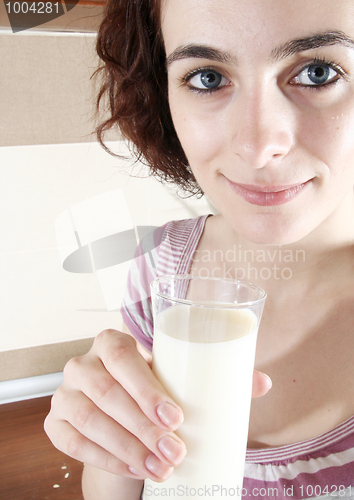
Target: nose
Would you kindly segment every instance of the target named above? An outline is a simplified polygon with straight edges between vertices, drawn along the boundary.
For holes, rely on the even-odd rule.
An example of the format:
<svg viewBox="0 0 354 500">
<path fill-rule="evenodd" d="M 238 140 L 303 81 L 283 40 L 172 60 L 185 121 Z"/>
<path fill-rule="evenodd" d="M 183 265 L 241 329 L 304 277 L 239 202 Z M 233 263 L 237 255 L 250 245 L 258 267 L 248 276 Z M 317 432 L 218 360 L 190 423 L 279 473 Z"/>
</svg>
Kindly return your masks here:
<svg viewBox="0 0 354 500">
<path fill-rule="evenodd" d="M 281 93 L 273 92 L 263 93 L 255 91 L 249 94 L 243 93 L 237 97 L 237 117 L 232 126 L 233 130 L 232 146 L 233 152 L 242 158 L 246 164 L 255 169 L 259 169 L 271 164 L 277 163 L 288 154 L 293 144 L 294 136 L 292 119 L 288 104 L 285 98 Z"/>
</svg>

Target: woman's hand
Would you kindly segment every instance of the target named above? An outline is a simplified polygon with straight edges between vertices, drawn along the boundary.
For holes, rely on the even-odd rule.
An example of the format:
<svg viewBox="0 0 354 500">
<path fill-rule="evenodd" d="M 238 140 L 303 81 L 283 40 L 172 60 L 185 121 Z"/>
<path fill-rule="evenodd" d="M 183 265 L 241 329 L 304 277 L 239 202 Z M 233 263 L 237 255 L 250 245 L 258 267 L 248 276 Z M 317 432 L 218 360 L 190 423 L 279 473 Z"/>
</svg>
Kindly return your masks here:
<svg viewBox="0 0 354 500">
<path fill-rule="evenodd" d="M 129 335 L 113 330 L 105 330 L 97 336 L 91 349 L 88 354 L 70 360 L 64 370 L 64 382 L 53 396 L 51 410 L 45 421 L 45 430 L 55 447 L 69 456 L 103 470 L 122 476 L 142 479 L 148 477 L 156 481 L 164 480 L 172 474 L 173 467 L 182 461 L 186 452 L 184 443 L 172 432 L 178 428 L 183 419 L 182 411 L 167 394 L 152 372 L 150 366 L 136 348 L 136 341 Z"/>
<path fill-rule="evenodd" d="M 136 342 L 131 336 L 114 330 L 105 330 L 97 336 L 91 349 L 86 355 L 69 360 L 64 370 L 64 382 L 53 396 L 51 410 L 45 421 L 45 430 L 54 445 L 65 454 L 92 466 L 120 476 L 138 479 L 150 478 L 156 481 L 163 481 L 171 475 L 173 468 L 182 461 L 186 453 L 185 445 L 173 432 L 179 427 L 183 419 L 182 411 L 169 396 L 154 375 L 147 360 L 138 352 Z M 264 395 L 270 389 L 270 381 L 263 373 L 255 372 L 253 383 L 253 397 Z"/>
</svg>

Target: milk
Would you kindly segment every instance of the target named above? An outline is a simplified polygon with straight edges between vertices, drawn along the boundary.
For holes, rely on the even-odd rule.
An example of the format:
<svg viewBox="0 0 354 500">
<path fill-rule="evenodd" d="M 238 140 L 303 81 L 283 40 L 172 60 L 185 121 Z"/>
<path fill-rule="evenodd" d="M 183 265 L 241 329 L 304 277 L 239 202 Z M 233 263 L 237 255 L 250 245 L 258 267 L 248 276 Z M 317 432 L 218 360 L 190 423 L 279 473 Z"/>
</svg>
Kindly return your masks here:
<svg viewBox="0 0 354 500">
<path fill-rule="evenodd" d="M 226 498 L 241 498 L 243 475 L 247 440 L 253 369 L 257 334 L 257 320 L 255 314 L 247 309 L 218 309 L 177 305 L 160 312 L 155 321 L 153 352 L 153 371 L 172 398 L 180 405 L 184 412 L 184 422 L 176 433 L 186 444 L 187 454 L 182 464 L 175 468 L 173 475 L 166 481 L 161 483 L 145 480 L 144 500 L 165 497 L 172 500 L 190 496 L 205 497 L 210 496 L 216 500 Z"/>
</svg>

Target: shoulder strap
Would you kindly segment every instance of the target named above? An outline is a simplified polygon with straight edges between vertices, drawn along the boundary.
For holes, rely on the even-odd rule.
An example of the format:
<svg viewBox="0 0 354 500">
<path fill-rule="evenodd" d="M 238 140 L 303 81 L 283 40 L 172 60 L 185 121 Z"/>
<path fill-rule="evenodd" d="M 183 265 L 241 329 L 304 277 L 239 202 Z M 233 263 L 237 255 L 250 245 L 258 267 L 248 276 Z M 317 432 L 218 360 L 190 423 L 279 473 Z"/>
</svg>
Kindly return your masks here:
<svg viewBox="0 0 354 500">
<path fill-rule="evenodd" d="M 209 215 L 204 215 L 197 218 L 173 221 L 166 225 L 162 243 L 159 250 L 159 256 L 157 264 L 157 278 L 163 275 L 180 274 L 185 274 L 189 272 L 191 266 L 191 262 L 201 236 L 203 232 L 206 220 Z"/>
</svg>

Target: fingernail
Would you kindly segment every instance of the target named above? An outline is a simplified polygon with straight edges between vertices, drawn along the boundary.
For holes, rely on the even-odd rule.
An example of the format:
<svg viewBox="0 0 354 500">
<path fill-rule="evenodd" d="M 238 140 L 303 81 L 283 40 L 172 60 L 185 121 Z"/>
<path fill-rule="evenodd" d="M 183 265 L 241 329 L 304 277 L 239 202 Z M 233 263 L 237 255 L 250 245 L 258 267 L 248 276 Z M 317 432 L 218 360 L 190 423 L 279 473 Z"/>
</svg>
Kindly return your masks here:
<svg viewBox="0 0 354 500">
<path fill-rule="evenodd" d="M 157 408 L 157 413 L 162 423 L 173 429 L 177 428 L 183 421 L 183 415 L 181 411 L 175 406 L 168 402 L 162 402 Z"/>
<path fill-rule="evenodd" d="M 141 477 L 144 475 L 141 472 L 134 468 L 130 466 L 128 468 L 131 473 L 137 476 Z"/>
<path fill-rule="evenodd" d="M 186 450 L 183 442 L 179 441 L 173 437 L 168 435 L 164 435 L 157 443 L 158 448 L 169 461 L 175 465 L 178 465 L 183 459 L 186 453 Z"/>
<path fill-rule="evenodd" d="M 171 474 L 173 470 L 173 468 L 167 466 L 160 461 L 156 456 L 151 454 L 152 455 L 149 455 L 145 461 L 145 465 L 147 470 L 148 470 L 157 477 L 163 479 L 167 479 Z"/>
<path fill-rule="evenodd" d="M 272 380 L 267 374 L 263 374 L 266 376 L 268 383 L 269 389 L 273 388 L 272 387 Z"/>
</svg>

